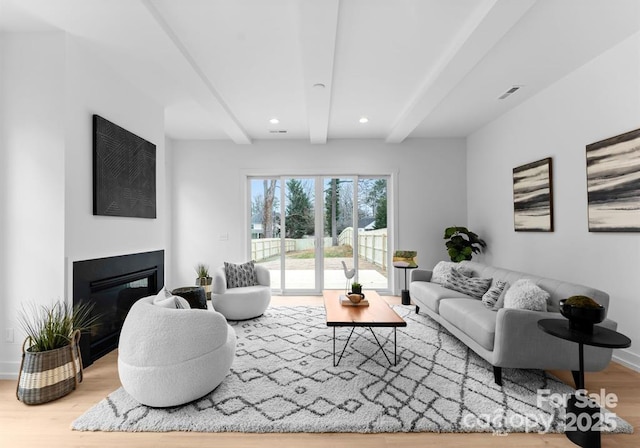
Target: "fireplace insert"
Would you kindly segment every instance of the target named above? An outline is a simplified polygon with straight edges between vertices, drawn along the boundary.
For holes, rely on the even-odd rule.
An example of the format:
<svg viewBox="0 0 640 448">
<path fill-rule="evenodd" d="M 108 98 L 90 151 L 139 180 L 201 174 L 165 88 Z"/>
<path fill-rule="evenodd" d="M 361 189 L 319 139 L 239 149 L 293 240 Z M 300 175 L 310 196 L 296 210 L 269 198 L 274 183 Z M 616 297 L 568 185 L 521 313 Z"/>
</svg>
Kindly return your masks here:
<svg viewBox="0 0 640 448">
<path fill-rule="evenodd" d="M 83 333 L 80 344 L 84 368 L 117 347 L 121 328 L 132 304 L 140 298 L 155 294 L 164 286 L 164 250 L 73 262 L 73 304 L 88 302 L 94 305 L 93 312 L 99 316 L 98 325 L 89 332 Z"/>
</svg>

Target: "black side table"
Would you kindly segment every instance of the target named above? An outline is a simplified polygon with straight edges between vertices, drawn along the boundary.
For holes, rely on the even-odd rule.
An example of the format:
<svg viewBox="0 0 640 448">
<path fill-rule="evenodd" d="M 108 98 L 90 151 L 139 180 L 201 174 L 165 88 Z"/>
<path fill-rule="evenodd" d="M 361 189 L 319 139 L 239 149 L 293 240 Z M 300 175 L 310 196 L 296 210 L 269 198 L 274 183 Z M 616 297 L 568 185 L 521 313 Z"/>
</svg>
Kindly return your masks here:
<svg viewBox="0 0 640 448">
<path fill-rule="evenodd" d="M 401 301 L 402 305 L 410 305 L 410 298 L 409 291 L 407 287 L 407 270 L 415 269 L 418 267 L 417 265 L 413 266 L 393 266 L 397 268 L 405 270 L 404 271 L 404 289 L 401 290 Z"/>
<path fill-rule="evenodd" d="M 576 389 L 584 391 L 584 345 L 607 348 L 625 348 L 630 347 L 631 341 L 627 336 L 610 329 L 595 325 L 591 334 L 569 328 L 569 321 L 564 319 L 540 319 L 538 323 L 538 327 L 549 334 L 562 339 L 578 343 L 579 349 L 579 372 L 573 372 Z M 566 431 L 567 437 L 574 443 L 585 448 L 601 448 L 600 432 L 590 429 L 584 430 Z M 600 413 L 599 407 L 594 402 L 592 406 L 584 407 L 584 397 L 578 398 L 574 395 L 569 400 L 567 406 L 567 414 L 574 414 L 577 418 L 580 414 L 589 413 L 591 423 L 602 422 L 593 416 Z"/>
</svg>

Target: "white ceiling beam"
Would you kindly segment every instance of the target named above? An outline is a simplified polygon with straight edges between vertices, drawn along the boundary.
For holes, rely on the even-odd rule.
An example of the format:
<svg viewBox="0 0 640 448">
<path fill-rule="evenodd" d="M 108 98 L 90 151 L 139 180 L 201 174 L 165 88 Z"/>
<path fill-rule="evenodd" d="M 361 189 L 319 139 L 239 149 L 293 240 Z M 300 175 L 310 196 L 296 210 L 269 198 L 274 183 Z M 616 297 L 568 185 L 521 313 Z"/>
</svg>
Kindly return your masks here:
<svg viewBox="0 0 640 448">
<path fill-rule="evenodd" d="M 303 66 L 304 84 L 310 143 L 323 144 L 327 142 L 331 103 L 332 85 L 336 38 L 338 22 L 339 0 L 304 0 L 299 3 L 299 23 L 300 47 Z"/>
<path fill-rule="evenodd" d="M 227 135 L 237 144 L 251 144 L 252 142 L 245 130 L 221 96 L 213 84 L 208 78 L 168 23 L 152 2 L 151 0 L 140 0 L 179 52 L 190 68 L 190 75 L 194 78 L 188 84 L 193 93 L 196 100 L 202 107 L 214 115 L 219 121 L 215 126 L 222 128 Z"/>
<path fill-rule="evenodd" d="M 422 84 L 408 102 L 406 106 L 394 123 L 386 139 L 387 143 L 399 143 L 409 136 L 418 125 L 423 122 L 440 103 L 494 46 L 521 18 L 537 0 L 484 0 L 444 53 L 431 72 L 427 74 Z"/>
</svg>

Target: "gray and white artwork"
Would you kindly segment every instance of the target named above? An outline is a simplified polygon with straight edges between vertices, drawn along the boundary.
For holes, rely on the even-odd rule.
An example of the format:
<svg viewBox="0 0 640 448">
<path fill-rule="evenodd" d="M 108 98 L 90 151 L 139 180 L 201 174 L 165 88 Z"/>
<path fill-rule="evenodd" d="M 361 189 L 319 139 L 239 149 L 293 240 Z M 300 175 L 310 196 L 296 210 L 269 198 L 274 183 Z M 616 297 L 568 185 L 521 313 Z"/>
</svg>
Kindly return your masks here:
<svg viewBox="0 0 640 448">
<path fill-rule="evenodd" d="M 552 166 L 551 157 L 519 167 L 513 168 L 514 209 L 514 230 L 519 231 L 553 231 L 552 172 Z"/>
<path fill-rule="evenodd" d="M 589 231 L 596 232 L 640 232 L 640 128 L 627 133 L 591 144 L 586 146 L 587 178 L 588 206 L 588 217 Z"/>
</svg>

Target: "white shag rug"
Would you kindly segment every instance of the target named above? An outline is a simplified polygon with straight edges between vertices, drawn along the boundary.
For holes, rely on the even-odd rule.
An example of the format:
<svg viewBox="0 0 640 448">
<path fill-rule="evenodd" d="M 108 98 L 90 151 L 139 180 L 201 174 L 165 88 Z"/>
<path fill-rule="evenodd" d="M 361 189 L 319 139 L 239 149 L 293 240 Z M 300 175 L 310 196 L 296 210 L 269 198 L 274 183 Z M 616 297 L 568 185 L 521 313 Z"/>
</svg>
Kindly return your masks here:
<svg viewBox="0 0 640 448">
<path fill-rule="evenodd" d="M 409 324 L 397 332 L 398 366 L 390 366 L 367 328 L 357 328 L 339 365 L 332 367 L 332 328 L 326 327 L 324 307 L 297 306 L 269 308 L 262 317 L 247 321 L 232 322 L 238 337 L 236 356 L 230 373 L 218 388 L 203 398 L 182 406 L 157 409 L 138 404 L 121 387 L 73 422 L 72 429 L 83 431 L 153 431 L 242 432 L 351 432 L 362 433 L 385 432 L 564 432 L 564 408 L 552 405 L 553 400 L 539 399 L 538 390 L 549 390 L 542 394 L 553 399 L 575 391 L 571 388 L 540 370 L 503 369 L 503 387 L 494 384 L 492 367 L 429 317 L 415 314 L 413 307 L 393 307 Z M 630 424 L 610 413 L 607 419 L 612 425 L 603 429 L 610 432 L 634 432 Z M 393 329 L 373 328 L 391 358 L 393 352 Z M 337 351 L 341 351 L 351 328 L 337 328 Z"/>
</svg>

